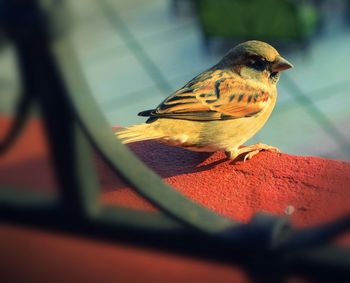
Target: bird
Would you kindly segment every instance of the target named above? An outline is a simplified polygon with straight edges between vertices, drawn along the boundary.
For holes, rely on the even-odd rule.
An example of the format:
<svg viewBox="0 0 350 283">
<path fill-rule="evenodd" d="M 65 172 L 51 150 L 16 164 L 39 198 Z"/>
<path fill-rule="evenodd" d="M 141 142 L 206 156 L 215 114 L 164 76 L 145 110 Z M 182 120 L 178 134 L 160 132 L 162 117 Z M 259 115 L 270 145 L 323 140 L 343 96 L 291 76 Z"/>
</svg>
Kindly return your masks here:
<svg viewBox="0 0 350 283">
<path fill-rule="evenodd" d="M 198 75 L 182 87 L 163 100 L 156 108 L 140 112 L 138 116 L 149 117 L 145 123 L 123 128 L 116 132 L 116 136 L 125 144 L 147 140 L 158 140 L 164 143 L 189 149 L 194 151 L 207 152 L 224 151 L 228 158 L 233 160 L 244 154 L 244 161 L 248 160 L 263 150 L 280 152 L 278 148 L 261 143 L 247 146 L 242 146 L 261 129 L 268 119 L 276 103 L 277 95 L 277 85 L 281 72 L 293 67 L 293 65 L 280 55 L 276 49 L 267 43 L 256 40 L 249 40 L 234 47 L 216 64 Z"/>
</svg>

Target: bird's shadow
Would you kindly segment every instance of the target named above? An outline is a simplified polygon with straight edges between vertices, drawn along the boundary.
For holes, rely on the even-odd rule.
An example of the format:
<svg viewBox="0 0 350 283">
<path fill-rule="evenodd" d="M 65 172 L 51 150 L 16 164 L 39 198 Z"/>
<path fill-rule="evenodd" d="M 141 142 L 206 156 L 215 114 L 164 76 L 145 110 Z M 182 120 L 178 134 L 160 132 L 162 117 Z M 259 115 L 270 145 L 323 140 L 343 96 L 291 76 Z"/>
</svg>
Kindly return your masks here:
<svg viewBox="0 0 350 283">
<path fill-rule="evenodd" d="M 138 157 L 145 164 L 162 178 L 167 178 L 181 175 L 201 172 L 211 170 L 218 166 L 225 164 L 234 165 L 243 161 L 243 157 L 240 157 L 232 161 L 226 156 L 224 152 L 217 152 L 213 153 L 203 152 L 195 152 L 183 148 L 172 146 L 156 141 L 143 141 L 130 144 L 129 147 Z M 101 182 L 105 190 L 114 190 L 124 188 L 126 185 L 96 153 L 95 161 L 98 169 Z"/>
<path fill-rule="evenodd" d="M 157 141 L 142 141 L 144 142 L 131 144 L 130 149 L 150 168 L 163 178 L 175 176 L 183 174 L 195 173 L 210 170 L 219 165 L 225 162 L 230 162 L 230 164 L 235 164 L 241 160 L 241 159 L 230 161 L 223 152 L 218 152 L 214 153 L 210 152 L 195 152 L 183 148 L 171 146 L 165 144 Z"/>
</svg>

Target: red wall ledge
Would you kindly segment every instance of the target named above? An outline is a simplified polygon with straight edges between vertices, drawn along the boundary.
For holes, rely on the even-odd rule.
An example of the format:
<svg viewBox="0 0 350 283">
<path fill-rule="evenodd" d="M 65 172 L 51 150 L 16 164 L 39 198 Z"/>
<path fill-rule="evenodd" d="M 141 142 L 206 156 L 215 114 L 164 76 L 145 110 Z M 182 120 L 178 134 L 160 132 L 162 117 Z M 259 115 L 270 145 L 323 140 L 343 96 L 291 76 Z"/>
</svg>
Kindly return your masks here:
<svg viewBox="0 0 350 283">
<path fill-rule="evenodd" d="M 319 223 L 350 213 L 350 163 L 316 157 L 310 157 L 294 156 L 282 153 L 262 152 L 245 162 L 241 160 L 233 161 L 228 159 L 223 152 L 209 153 L 199 153 L 176 147 L 169 146 L 156 141 L 146 141 L 130 144 L 131 150 L 153 170 L 159 174 L 166 182 L 190 198 L 226 216 L 243 221 L 249 220 L 253 214 L 260 210 L 280 215 L 290 215 L 291 219 L 295 225 L 302 226 Z M 129 201 L 131 205 L 143 208 L 150 207 L 146 203 L 137 198 L 127 190 L 113 190 L 113 184 L 108 184 L 111 191 L 104 194 L 103 199 L 108 202 L 123 204 L 118 200 L 122 197 L 124 201 Z M 111 173 L 106 178 L 106 182 L 110 177 Z M 104 167 L 101 171 L 108 171 Z"/>
<path fill-rule="evenodd" d="M 212 154 L 191 152 L 184 149 L 169 146 L 153 141 L 134 143 L 130 147 L 146 164 L 177 190 L 197 202 L 223 215 L 246 222 L 255 212 L 264 211 L 280 215 L 288 215 L 296 226 L 306 226 L 334 219 L 350 212 L 350 163 L 313 157 L 292 156 L 287 154 L 262 152 L 247 162 L 229 160 L 220 152 Z M 41 231 L 0 225 L 0 276 L 6 282 L 245 282 L 249 279 L 238 269 L 231 266 L 197 260 L 128 246 L 114 245 L 82 239 L 66 235 L 48 233 Z M 11 150 L 0 158 L 0 184 L 25 185 L 51 191 L 56 187 L 48 158 L 48 154 L 40 121 L 33 120 Z M 100 175 L 103 202 L 145 210 L 155 210 L 152 206 L 139 197 L 128 188 L 96 156 L 96 162 Z M 10 119 L 0 118 L 0 139 L 10 124 Z"/>
</svg>

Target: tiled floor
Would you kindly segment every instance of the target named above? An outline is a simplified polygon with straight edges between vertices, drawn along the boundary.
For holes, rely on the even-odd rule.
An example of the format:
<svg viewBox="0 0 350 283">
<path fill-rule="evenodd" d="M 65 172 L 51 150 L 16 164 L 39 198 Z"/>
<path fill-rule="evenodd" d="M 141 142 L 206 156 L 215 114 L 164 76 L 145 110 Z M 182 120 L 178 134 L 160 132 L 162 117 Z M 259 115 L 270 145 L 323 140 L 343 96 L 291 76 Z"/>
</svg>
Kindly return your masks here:
<svg viewBox="0 0 350 283">
<path fill-rule="evenodd" d="M 85 75 L 93 94 L 111 125 L 120 125 L 125 126 L 136 123 L 142 123 L 144 119 L 136 115 L 140 111 L 155 107 L 164 98 L 200 72 L 216 63 L 222 55 L 217 52 L 209 52 L 204 48 L 195 16 L 190 12 L 176 14 L 171 8 L 171 0 L 70 0 L 70 5 L 75 24 L 71 37 Z M 320 35 L 316 37 L 307 51 L 290 51 L 284 54 L 296 67 L 283 74 L 279 84 L 279 100 L 274 112 L 266 125 L 249 143 L 259 141 L 277 146 L 287 153 L 302 155 L 316 155 L 350 161 L 350 58 L 349 54 L 350 40 L 350 27 L 343 22 L 342 5 L 333 6 L 332 15 L 326 14 L 326 24 Z"/>
</svg>

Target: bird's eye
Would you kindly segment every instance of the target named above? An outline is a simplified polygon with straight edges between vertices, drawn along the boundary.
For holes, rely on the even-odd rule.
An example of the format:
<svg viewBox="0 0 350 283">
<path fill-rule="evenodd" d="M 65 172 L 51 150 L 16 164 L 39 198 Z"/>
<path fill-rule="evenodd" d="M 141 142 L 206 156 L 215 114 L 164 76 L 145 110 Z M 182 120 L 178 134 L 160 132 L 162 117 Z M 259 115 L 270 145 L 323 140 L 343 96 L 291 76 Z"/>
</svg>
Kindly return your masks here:
<svg viewBox="0 0 350 283">
<path fill-rule="evenodd" d="M 251 57 L 248 62 L 248 66 L 256 70 L 261 71 L 265 70 L 267 66 L 267 62 L 263 58 L 257 57 Z"/>
</svg>

